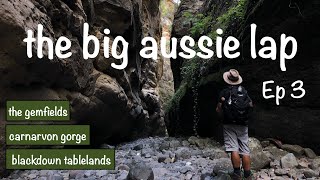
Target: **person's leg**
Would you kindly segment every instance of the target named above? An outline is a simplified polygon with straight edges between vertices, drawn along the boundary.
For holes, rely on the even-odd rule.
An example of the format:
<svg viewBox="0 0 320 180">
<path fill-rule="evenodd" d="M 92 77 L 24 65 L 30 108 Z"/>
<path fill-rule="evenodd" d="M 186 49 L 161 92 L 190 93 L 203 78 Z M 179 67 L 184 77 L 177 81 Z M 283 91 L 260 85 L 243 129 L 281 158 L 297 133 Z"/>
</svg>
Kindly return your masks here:
<svg viewBox="0 0 320 180">
<path fill-rule="evenodd" d="M 231 153 L 231 159 L 234 170 L 234 172 L 232 176 L 232 178 L 237 180 L 242 178 L 241 177 L 240 164 L 241 162 L 239 154 L 239 147 L 237 138 L 236 134 L 232 125 L 224 125 L 224 143 L 226 151 Z"/>
<path fill-rule="evenodd" d="M 246 178 L 250 176 L 251 174 L 251 169 L 250 164 L 251 166 L 250 156 L 248 155 L 243 155 L 242 158 L 242 164 L 244 171 L 244 177 Z"/>
<path fill-rule="evenodd" d="M 239 153 L 240 152 L 234 151 L 232 152 L 231 153 L 231 159 L 234 170 L 234 175 L 237 176 L 232 179 L 237 179 L 241 178 L 241 174 L 240 165 L 241 161 Z"/>
<path fill-rule="evenodd" d="M 248 135 L 248 127 L 244 127 L 246 126 L 242 127 L 239 127 L 239 131 L 237 132 L 238 138 L 239 147 L 239 151 L 242 156 L 242 166 L 244 170 L 244 177 L 247 178 L 251 175 L 251 169 L 250 165 L 251 165 L 250 155 L 250 151 L 248 143 L 249 138 Z"/>
<path fill-rule="evenodd" d="M 240 152 L 234 151 L 232 152 L 231 153 L 231 158 L 232 164 L 235 169 L 238 168 L 240 169 L 240 165 L 241 161 L 239 153 Z"/>
</svg>

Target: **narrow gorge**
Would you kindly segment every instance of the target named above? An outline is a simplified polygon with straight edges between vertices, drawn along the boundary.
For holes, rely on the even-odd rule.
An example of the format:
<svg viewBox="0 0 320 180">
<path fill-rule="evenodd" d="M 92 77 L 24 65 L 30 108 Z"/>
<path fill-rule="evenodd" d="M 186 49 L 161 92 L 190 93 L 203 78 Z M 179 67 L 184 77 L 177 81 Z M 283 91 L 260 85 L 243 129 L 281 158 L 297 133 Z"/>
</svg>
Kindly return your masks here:
<svg viewBox="0 0 320 180">
<path fill-rule="evenodd" d="M 56 180 L 71 179 L 134 179 L 193 179 L 197 180 L 228 179 L 228 173 L 233 171 L 228 154 L 224 152 L 221 120 L 216 112 L 219 92 L 226 86 L 221 74 L 231 68 L 237 68 L 244 79 L 243 84 L 253 100 L 254 106 L 249 123 L 250 147 L 253 153 L 252 163 L 255 174 L 262 179 L 300 179 L 320 177 L 320 147 L 320 75 L 319 55 L 317 46 L 320 42 L 320 3 L 316 0 L 285 0 L 277 1 L 255 0 L 113 0 L 112 0 L 2 0 L 0 8 L 0 172 L 0 179 L 52 179 Z M 6 171 L 5 166 L 5 124 L 16 124 L 5 120 L 7 100 L 70 100 L 71 112 L 71 122 L 36 122 L 40 124 L 73 124 L 90 125 L 91 137 L 91 148 L 116 148 L 116 170 L 111 171 L 101 170 L 65 170 L 28 170 Z M 167 39 L 167 52 L 171 51 L 169 40 L 174 37 L 180 41 L 183 36 L 190 36 L 197 42 L 201 36 L 207 36 L 215 40 L 218 36 L 217 29 L 223 29 L 223 42 L 227 36 L 233 36 L 240 40 L 240 57 L 235 59 L 217 58 L 215 53 L 211 59 L 203 59 L 196 56 L 192 59 L 176 58 L 164 58 L 159 51 L 157 60 L 142 58 L 139 53 L 142 48 L 141 39 L 149 36 L 155 38 L 159 47 L 161 36 Z M 104 28 L 110 29 L 110 46 L 116 36 L 121 36 L 129 42 L 128 55 L 128 66 L 123 70 L 118 70 L 111 67 L 111 63 L 120 64 L 122 61 L 112 57 L 106 58 L 100 52 L 96 58 L 85 60 L 82 55 L 83 27 L 84 22 L 90 25 L 89 33 L 102 40 L 105 36 Z M 298 52 L 294 59 L 286 61 L 287 71 L 282 72 L 279 67 L 279 54 L 276 60 L 254 59 L 250 56 L 250 25 L 253 23 L 257 25 L 256 48 L 262 47 L 258 40 L 266 36 L 272 37 L 279 45 L 281 33 L 295 37 L 298 43 Z M 23 41 L 27 34 L 27 30 L 36 30 L 38 24 L 44 25 L 44 35 L 54 40 L 63 35 L 72 41 L 72 58 L 61 59 L 56 56 L 51 60 L 47 57 L 47 47 L 44 48 L 45 58 L 27 58 L 26 45 Z M 270 85 L 274 93 L 276 85 L 283 86 L 287 91 L 279 106 L 275 104 L 275 99 L 263 99 L 262 90 L 263 81 L 274 80 L 276 84 Z M 294 99 L 289 96 L 293 92 L 291 84 L 297 80 L 304 81 L 305 96 L 301 99 Z M 89 44 L 89 52 L 94 50 L 93 44 Z M 117 46 L 117 53 L 121 52 L 123 46 Z M 32 52 L 36 53 L 38 47 L 32 46 Z M 103 52 L 104 45 L 102 43 L 99 51 Z M 184 51 L 178 46 L 177 53 Z"/>
</svg>

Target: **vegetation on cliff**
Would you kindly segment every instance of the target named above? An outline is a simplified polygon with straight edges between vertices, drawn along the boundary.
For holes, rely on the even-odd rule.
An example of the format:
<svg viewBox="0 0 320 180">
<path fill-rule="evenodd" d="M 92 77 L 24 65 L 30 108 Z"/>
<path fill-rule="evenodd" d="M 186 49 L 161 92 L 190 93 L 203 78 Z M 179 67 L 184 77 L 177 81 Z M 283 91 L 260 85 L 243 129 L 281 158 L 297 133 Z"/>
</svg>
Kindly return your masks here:
<svg viewBox="0 0 320 180">
<path fill-rule="evenodd" d="M 218 136 L 220 131 L 217 115 L 214 110 L 217 102 L 219 92 L 225 85 L 221 77 L 223 72 L 231 68 L 237 68 L 244 79 L 243 84 L 250 93 L 255 105 L 249 127 L 252 135 L 262 137 L 276 137 L 287 143 L 292 143 L 310 147 L 320 152 L 319 141 L 313 138 L 320 135 L 314 127 L 319 127 L 319 122 L 314 120 L 320 116 L 319 104 L 313 100 L 318 97 L 319 85 L 314 83 L 319 79 L 317 68 L 319 64 L 317 60 L 319 56 L 314 48 L 317 40 L 319 40 L 319 32 L 315 30 L 320 24 L 317 20 L 320 16 L 319 10 L 319 4 L 314 1 L 265 1 L 261 0 L 219 1 L 210 0 L 204 1 L 182 1 L 182 3 L 174 20 L 173 31 L 173 36 L 180 38 L 186 34 L 196 39 L 205 34 L 214 40 L 217 36 L 216 30 L 220 27 L 223 31 L 223 41 L 226 35 L 236 37 L 240 42 L 240 57 L 230 60 L 225 58 L 219 59 L 214 57 L 209 60 L 201 60 L 197 57 L 191 60 L 179 59 L 172 59 L 175 83 L 175 90 L 180 93 L 172 98 L 171 108 L 167 108 L 167 118 L 169 134 L 174 135 L 190 135 L 195 133 L 191 130 L 194 126 L 194 115 L 200 116 L 198 130 L 201 136 Z M 280 69 L 274 67 L 275 61 L 266 61 L 262 58 L 254 58 L 250 56 L 251 39 L 250 25 L 254 23 L 259 27 L 255 37 L 257 40 L 255 46 L 261 48 L 260 40 L 267 36 L 277 40 L 283 34 L 295 37 L 298 43 L 298 54 L 287 64 L 288 68 L 286 72 L 279 73 Z M 275 80 L 274 89 L 276 85 L 282 86 L 289 90 L 292 83 L 301 78 L 304 82 L 304 87 L 307 91 L 306 96 L 298 100 L 290 98 L 290 91 L 283 100 L 281 106 L 276 106 L 273 100 L 265 99 L 261 94 L 261 89 L 264 81 Z M 184 131 L 180 131 L 181 125 Z"/>
<path fill-rule="evenodd" d="M 211 10 L 207 12 L 203 12 L 196 14 L 196 15 L 188 11 L 183 11 L 183 23 L 190 26 L 190 34 L 193 38 L 197 39 L 201 36 L 205 35 L 209 37 L 214 41 L 217 36 L 216 30 L 219 28 L 223 30 L 224 32 L 223 36 L 225 37 L 231 34 L 231 29 L 233 29 L 241 27 L 245 19 L 245 16 L 248 4 L 248 0 L 242 0 L 235 2 L 226 2 L 223 6 L 227 6 L 227 11 L 223 12 L 216 17 L 213 12 L 215 9 L 215 5 L 212 5 Z M 181 72 L 182 82 L 179 88 L 175 94 L 172 98 L 170 103 L 166 110 L 167 112 L 176 105 L 178 104 L 181 99 L 184 95 L 188 88 L 192 89 L 197 89 L 199 85 L 199 81 L 202 84 L 207 82 L 212 76 L 206 77 L 205 76 L 203 80 L 203 75 L 209 67 L 214 65 L 217 59 L 214 55 L 211 59 L 204 60 L 196 56 L 189 60 L 184 60 L 181 67 L 180 66 Z M 197 52 L 198 47 L 196 47 Z M 232 34 L 234 36 L 236 34 Z"/>
</svg>

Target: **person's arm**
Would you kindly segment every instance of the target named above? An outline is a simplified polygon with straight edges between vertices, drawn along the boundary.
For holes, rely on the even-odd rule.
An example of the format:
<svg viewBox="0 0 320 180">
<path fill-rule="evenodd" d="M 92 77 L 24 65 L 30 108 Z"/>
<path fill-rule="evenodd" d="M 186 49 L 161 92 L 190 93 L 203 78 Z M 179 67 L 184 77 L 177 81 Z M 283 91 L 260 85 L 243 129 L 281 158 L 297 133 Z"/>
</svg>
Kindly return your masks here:
<svg viewBox="0 0 320 180">
<path fill-rule="evenodd" d="M 253 102 L 250 96 L 248 94 L 249 103 L 249 105 L 252 109 L 253 107 Z"/>
<path fill-rule="evenodd" d="M 222 103 L 219 102 L 217 105 L 216 110 L 217 113 L 221 113 L 222 109 Z"/>
<path fill-rule="evenodd" d="M 217 105 L 216 110 L 217 113 L 221 113 L 222 111 L 222 102 L 226 101 L 225 100 L 225 98 L 223 97 L 221 97 L 220 100 Z"/>
<path fill-rule="evenodd" d="M 249 105 L 252 109 L 253 107 L 253 102 L 251 101 L 250 100 Z"/>
</svg>

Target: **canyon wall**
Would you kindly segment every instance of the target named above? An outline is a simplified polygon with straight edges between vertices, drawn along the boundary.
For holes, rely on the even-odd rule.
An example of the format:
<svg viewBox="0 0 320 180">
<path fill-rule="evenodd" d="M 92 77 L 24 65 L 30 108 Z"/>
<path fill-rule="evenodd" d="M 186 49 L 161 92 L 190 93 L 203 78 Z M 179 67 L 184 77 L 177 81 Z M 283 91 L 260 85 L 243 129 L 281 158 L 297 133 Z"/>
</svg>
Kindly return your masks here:
<svg viewBox="0 0 320 180">
<path fill-rule="evenodd" d="M 156 60 L 140 58 L 139 52 L 141 48 L 141 39 L 146 36 L 152 36 L 158 41 L 161 35 L 159 4 L 159 0 L 44 0 L 40 1 L 34 0 L 10 0 L 1 2 L 0 13 L 0 86 L 1 121 L 1 144 L 4 144 L 3 132 L 5 100 L 69 100 L 71 105 L 71 115 L 72 123 L 91 125 L 91 144 L 98 145 L 104 142 L 115 143 L 144 136 L 157 135 L 165 135 L 164 115 L 160 105 L 158 83 L 162 75 L 162 58 Z M 110 29 L 111 44 L 114 38 L 119 35 L 124 37 L 129 44 L 128 56 L 129 65 L 123 70 L 117 70 L 111 67 L 111 63 L 121 64 L 121 61 L 114 58 L 103 58 L 103 45 L 101 45 L 99 54 L 96 58 L 86 60 L 82 57 L 83 25 L 86 22 L 90 24 L 89 34 L 94 35 L 102 42 L 104 35 L 103 31 L 106 27 Z M 36 57 L 36 46 L 32 46 L 33 58 L 27 59 L 26 44 L 22 40 L 27 37 L 26 31 L 30 29 L 35 32 L 39 23 L 44 26 L 44 35 L 56 41 L 60 36 L 65 36 L 71 40 L 72 44 L 71 50 L 72 56 L 66 59 L 60 59 L 55 56 L 51 61 L 47 56 L 47 46 L 44 47 L 44 58 L 40 59 Z M 89 49 L 92 53 L 93 44 L 89 44 Z M 118 46 L 118 54 L 122 50 L 122 46 Z M 1 164 L 4 162 L 1 156 Z"/>
<path fill-rule="evenodd" d="M 320 108 L 319 100 L 320 80 L 318 75 L 320 71 L 319 55 L 317 51 L 317 46 L 320 42 L 319 28 L 319 4 L 316 0 L 310 1 L 267 1 L 261 0 L 219 1 L 207 0 L 203 1 L 193 0 L 187 0 L 182 2 L 175 16 L 172 36 L 180 38 L 185 35 L 189 35 L 196 39 L 202 35 L 206 35 L 214 39 L 218 36 L 215 32 L 218 27 L 224 30 L 223 41 L 228 36 L 233 36 L 238 38 L 241 44 L 239 51 L 242 55 L 236 59 L 219 59 L 215 56 L 209 60 L 205 60 L 198 58 L 187 60 L 181 58 L 171 59 L 171 63 L 175 82 L 176 93 L 170 104 L 169 110 L 166 114 L 166 122 L 170 136 L 198 134 L 202 136 L 214 136 L 221 140 L 222 128 L 215 110 L 219 92 L 227 85 L 223 82 L 222 73 L 232 68 L 238 69 L 244 80 L 243 85 L 249 92 L 255 106 L 249 125 L 251 135 L 263 138 L 273 137 L 287 143 L 298 144 L 315 149 L 320 153 L 319 139 L 320 135 L 319 126 Z M 281 72 L 279 65 L 279 53 L 276 60 L 258 58 L 253 60 L 250 55 L 250 27 L 252 23 L 258 24 L 256 42 L 257 49 L 262 48 L 258 41 L 265 36 L 269 36 L 275 39 L 277 44 L 277 52 L 279 52 L 280 38 L 281 33 L 295 37 L 298 43 L 298 54 L 292 59 L 286 61 L 287 71 Z M 285 87 L 286 95 L 278 107 L 275 103 L 275 99 L 265 100 L 262 95 L 262 82 L 274 79 L 275 84 L 268 86 L 274 93 L 276 85 Z M 294 99 L 289 96 L 292 92 L 291 83 L 297 80 L 303 80 L 306 94 L 302 99 Z M 286 51 L 289 52 L 290 46 Z"/>
</svg>

